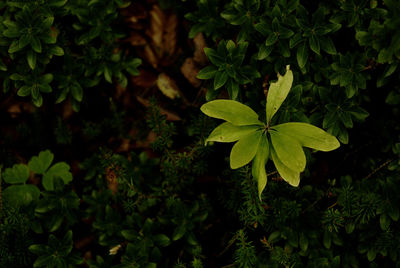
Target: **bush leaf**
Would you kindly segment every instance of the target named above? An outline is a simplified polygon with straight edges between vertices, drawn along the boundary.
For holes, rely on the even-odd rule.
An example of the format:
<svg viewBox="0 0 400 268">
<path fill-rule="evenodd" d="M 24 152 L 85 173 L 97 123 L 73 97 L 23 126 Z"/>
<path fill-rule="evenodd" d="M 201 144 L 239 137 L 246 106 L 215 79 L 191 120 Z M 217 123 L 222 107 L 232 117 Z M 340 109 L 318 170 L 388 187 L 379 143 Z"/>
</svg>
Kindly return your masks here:
<svg viewBox="0 0 400 268">
<path fill-rule="evenodd" d="M 265 168 L 269 155 L 269 142 L 267 136 L 263 135 L 260 142 L 257 152 L 253 161 L 252 169 L 252 173 L 253 177 L 257 180 L 258 190 L 259 199 L 261 200 L 262 193 L 267 183 L 267 176 Z"/>
<path fill-rule="evenodd" d="M 237 126 L 252 125 L 265 125 L 258 120 L 258 115 L 249 107 L 237 101 L 231 100 L 215 100 L 204 104 L 200 108 L 203 113 L 211 117 L 225 120 Z"/>
<path fill-rule="evenodd" d="M 295 171 L 301 172 L 305 169 L 306 161 L 305 155 L 303 150 L 299 142 L 290 136 L 272 130 L 270 132 L 272 145 L 277 156 L 282 163 L 291 169 Z"/>
<path fill-rule="evenodd" d="M 262 135 L 262 131 L 256 131 L 242 138 L 237 142 L 235 144 L 232 149 L 230 156 L 230 165 L 232 169 L 236 169 L 241 167 L 249 163 L 255 156 L 257 152 Z"/>
<path fill-rule="evenodd" d="M 298 122 L 291 122 L 278 125 L 271 127 L 279 132 L 277 133 L 282 133 L 295 139 L 303 146 L 322 151 L 330 151 L 338 148 L 340 145 L 339 141 L 332 135 L 319 128 L 314 126 L 310 124 Z"/>
<path fill-rule="evenodd" d="M 210 141 L 223 142 L 234 142 L 247 135 L 255 131 L 260 128 L 260 127 L 256 125 L 244 126 L 240 126 L 232 125 L 234 124 L 228 122 L 224 122 L 214 129 L 209 136 L 206 141 L 206 142 Z"/>
<path fill-rule="evenodd" d="M 266 109 L 266 115 L 267 123 L 269 123 L 273 116 L 277 111 L 280 107 L 283 102 L 286 98 L 291 88 L 293 80 L 293 74 L 291 70 L 289 64 L 286 67 L 286 73 L 283 77 L 278 74 L 278 81 L 270 84 L 268 95 Z"/>
</svg>

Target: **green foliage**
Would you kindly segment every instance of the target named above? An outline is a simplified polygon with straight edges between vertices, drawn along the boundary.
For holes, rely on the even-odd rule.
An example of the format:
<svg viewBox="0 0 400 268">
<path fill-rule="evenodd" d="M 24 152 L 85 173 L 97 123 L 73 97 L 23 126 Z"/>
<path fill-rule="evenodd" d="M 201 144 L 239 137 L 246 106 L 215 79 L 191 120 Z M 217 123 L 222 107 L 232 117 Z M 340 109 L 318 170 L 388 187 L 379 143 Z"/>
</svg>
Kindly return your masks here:
<svg viewBox="0 0 400 268">
<path fill-rule="evenodd" d="M 54 0 L 52 1 L 6 1 L 0 12 L 1 17 L 0 36 L 0 54 L 5 61 L 0 60 L 0 75 L 3 79 L 3 93 L 16 94 L 22 97 L 31 96 L 32 102 L 38 107 L 43 106 L 43 93 L 52 93 L 55 97 L 55 103 L 61 103 L 70 95 L 75 112 L 79 110 L 80 104 L 84 98 L 84 91 L 91 87 L 98 85 L 102 80 L 112 84 L 114 79 L 125 88 L 128 82 L 126 74 L 138 75 L 137 67 L 141 64 L 141 60 L 130 56 L 122 50 L 117 47 L 115 41 L 124 35 L 114 30 L 118 16 L 117 9 L 129 5 L 129 2 L 119 1 L 72 1 Z M 63 21 L 69 21 L 65 25 Z"/>
<path fill-rule="evenodd" d="M 289 123 L 274 125 L 270 125 L 271 120 L 286 98 L 291 88 L 293 80 L 293 75 L 288 66 L 285 76 L 278 76 L 278 81 L 271 84 L 267 98 L 266 109 L 266 124 L 261 123 L 258 119 L 258 115 L 249 107 L 236 101 L 228 100 L 215 100 L 205 104 L 201 108 L 202 112 L 211 117 L 227 120 L 212 132 L 207 140 L 209 141 L 232 142 L 237 141 L 233 147 L 230 156 L 230 165 L 232 169 L 237 169 L 247 164 L 253 160 L 252 173 L 254 177 L 258 182 L 259 199 L 261 195 L 267 183 L 267 175 L 265 169 L 265 165 L 269 157 L 271 158 L 274 163 L 277 170 L 284 180 L 294 186 L 298 186 L 300 179 L 300 172 L 304 171 L 306 163 L 306 159 L 303 151 L 302 146 L 323 151 L 328 151 L 333 150 L 339 147 L 339 143 L 336 138 L 321 129 L 306 123 Z"/>
<path fill-rule="evenodd" d="M 350 0 L 343 1 L 261 0 L 159 0 L 160 12 L 153 1 L 95 0 L 52 0 L 16 1 L 0 1 L 0 111 L 3 133 L 0 145 L 0 267 L 215 267 L 398 267 L 400 262 L 400 187 L 400 134 L 399 39 L 399 6 L 395 0 L 378 1 Z M 165 73 L 175 80 L 183 98 L 172 100 L 165 98 L 152 86 L 145 89 L 130 84 L 130 75 L 139 75 L 138 67 L 143 61 L 138 56 L 145 58 L 139 80 L 147 80 L 147 73 Z M 162 46 L 175 39 L 176 52 L 168 63 L 153 68 L 148 63 L 147 48 L 163 53 L 150 42 L 161 28 L 155 27 L 156 22 L 162 22 Z M 180 64 L 194 53 L 193 75 L 204 81 L 199 88 L 192 88 L 181 75 Z M 198 61 L 201 38 L 205 37 L 205 55 L 210 62 Z M 149 43 L 132 49 L 128 43 L 140 35 Z M 134 100 L 150 96 L 146 110 Z M 174 28 L 174 10 L 177 16 L 177 39 L 167 27 Z M 69 103 L 75 111 L 81 110 L 79 114 L 70 114 Z M 219 126 L 211 117 L 224 120 Z M 235 142 L 231 149 L 224 143 Z M 25 102 L 30 100 L 40 109 Z M 116 86 L 118 94 L 110 94 Z M 50 105 L 66 101 L 65 105 Z"/>
<path fill-rule="evenodd" d="M 217 50 L 210 48 L 206 48 L 203 50 L 213 65 L 205 67 L 197 74 L 197 78 L 202 79 L 214 79 L 213 86 L 214 92 L 210 91 L 209 90 L 207 98 L 211 98 L 217 94 L 219 89 L 225 85 L 231 99 L 237 99 L 239 95 L 239 86 L 253 82 L 255 78 L 259 78 L 260 74 L 255 68 L 250 65 L 246 65 L 242 66 L 245 57 L 248 44 L 247 42 L 241 42 L 236 45 L 232 40 L 226 41 L 220 41 Z"/>
</svg>

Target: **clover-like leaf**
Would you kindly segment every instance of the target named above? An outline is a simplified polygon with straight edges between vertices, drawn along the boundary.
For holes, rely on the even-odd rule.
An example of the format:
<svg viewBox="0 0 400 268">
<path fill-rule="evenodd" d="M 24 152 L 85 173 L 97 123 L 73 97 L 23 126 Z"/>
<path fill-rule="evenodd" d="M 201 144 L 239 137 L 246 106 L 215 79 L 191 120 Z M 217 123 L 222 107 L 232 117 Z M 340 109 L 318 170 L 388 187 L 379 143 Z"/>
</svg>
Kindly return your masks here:
<svg viewBox="0 0 400 268">
<path fill-rule="evenodd" d="M 286 73 L 283 77 L 278 74 L 278 81 L 274 83 L 271 83 L 268 93 L 266 108 L 266 120 L 268 124 L 273 116 L 278 110 L 283 102 L 286 98 L 291 88 L 293 81 L 293 74 L 291 70 L 289 64 L 286 68 Z"/>
<path fill-rule="evenodd" d="M 269 142 L 267 136 L 263 135 L 260 142 L 257 152 L 253 161 L 252 169 L 252 173 L 253 177 L 257 180 L 258 190 L 259 199 L 261 200 L 261 196 L 262 192 L 266 186 L 267 182 L 267 176 L 265 168 L 269 155 Z"/>
<path fill-rule="evenodd" d="M 38 153 L 40 154 L 37 156 L 32 157 L 28 164 L 29 168 L 33 171 L 38 174 L 44 174 L 46 171 L 50 166 L 54 158 L 54 155 L 48 150 Z"/>
<path fill-rule="evenodd" d="M 237 126 L 254 125 L 265 125 L 258 120 L 258 116 L 256 112 L 255 112 L 249 107 L 237 101 L 231 100 L 225 100 L 219 99 L 221 100 L 216 100 L 206 103 L 200 108 L 203 113 L 209 116 L 214 118 L 223 119 Z"/>
<path fill-rule="evenodd" d="M 9 203 L 17 206 L 28 205 L 33 201 L 38 200 L 40 195 L 40 191 L 35 185 L 27 184 L 25 185 L 12 185 L 6 188 L 3 192 L 3 196 L 4 200 L 8 201 Z"/>
<path fill-rule="evenodd" d="M 301 145 L 299 142 L 290 136 L 284 134 L 273 130 L 268 133 L 270 133 L 272 146 L 278 157 L 281 162 L 288 167 L 295 171 L 301 172 L 305 169 L 306 161 L 305 155 Z"/>
<path fill-rule="evenodd" d="M 288 167 L 280 160 L 275 151 L 272 147 L 270 150 L 271 154 L 271 157 L 278 172 L 283 179 L 291 185 L 296 187 L 299 185 L 300 179 L 300 172 L 298 171 L 293 170 Z"/>
<path fill-rule="evenodd" d="M 28 180 L 29 176 L 29 171 L 28 167 L 24 164 L 16 164 L 11 168 L 6 168 L 3 174 L 3 178 L 6 183 L 13 184 L 17 184 L 24 183 Z"/>
<path fill-rule="evenodd" d="M 261 127 L 257 125 L 241 126 L 232 125 L 234 124 L 228 122 L 224 122 L 214 129 L 209 136 L 206 141 L 206 142 L 210 141 L 223 142 L 234 142 L 247 135 L 253 132 L 254 132 L 260 128 Z"/>
<path fill-rule="evenodd" d="M 69 165 L 64 162 L 60 162 L 55 164 L 44 174 L 42 181 L 43 186 L 46 190 L 50 191 L 54 190 L 54 179 L 57 177 L 61 178 L 65 184 L 68 184 L 71 180 L 72 182 L 72 175 L 70 171 L 68 170 L 70 169 Z"/>
<path fill-rule="evenodd" d="M 310 124 L 298 122 L 291 122 L 278 125 L 272 127 L 272 128 L 279 132 L 277 133 L 282 133 L 293 138 L 299 142 L 302 146 L 323 151 L 330 151 L 335 149 L 339 147 L 340 145 L 337 139 L 332 135 L 319 128 L 314 126 Z"/>
<path fill-rule="evenodd" d="M 236 169 L 241 167 L 249 163 L 255 156 L 257 152 L 262 135 L 262 131 L 256 131 L 242 138 L 237 142 L 236 142 L 231 151 L 230 158 L 230 165 L 232 169 Z"/>
</svg>

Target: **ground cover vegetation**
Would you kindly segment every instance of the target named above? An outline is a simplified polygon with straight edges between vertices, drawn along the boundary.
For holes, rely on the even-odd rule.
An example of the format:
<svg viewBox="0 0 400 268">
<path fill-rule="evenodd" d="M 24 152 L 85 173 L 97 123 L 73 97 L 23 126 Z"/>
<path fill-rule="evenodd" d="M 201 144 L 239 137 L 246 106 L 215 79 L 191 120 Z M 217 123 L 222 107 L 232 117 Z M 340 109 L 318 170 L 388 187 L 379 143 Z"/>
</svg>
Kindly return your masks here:
<svg viewBox="0 0 400 268">
<path fill-rule="evenodd" d="M 269 0 L 3 0 L 0 6 L 0 267 L 258 267 L 399 267 L 400 259 L 400 88 L 399 84 L 400 36 L 400 7 L 395 0 L 345 0 L 335 1 Z"/>
</svg>

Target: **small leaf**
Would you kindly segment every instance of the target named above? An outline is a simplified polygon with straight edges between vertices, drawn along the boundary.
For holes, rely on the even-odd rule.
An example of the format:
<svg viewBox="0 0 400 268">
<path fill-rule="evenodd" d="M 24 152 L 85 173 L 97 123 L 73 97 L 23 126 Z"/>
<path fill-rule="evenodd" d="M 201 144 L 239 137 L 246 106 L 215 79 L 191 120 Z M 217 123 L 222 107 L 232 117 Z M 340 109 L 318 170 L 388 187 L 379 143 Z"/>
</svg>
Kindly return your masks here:
<svg viewBox="0 0 400 268">
<path fill-rule="evenodd" d="M 23 85 L 25 86 L 23 86 L 17 91 L 17 95 L 22 97 L 29 96 L 31 93 L 31 87 L 29 86 Z"/>
<path fill-rule="evenodd" d="M 164 234 L 158 234 L 153 237 L 153 238 L 156 244 L 162 247 L 165 247 L 170 245 L 171 243 L 171 241 L 169 237 Z"/>
<path fill-rule="evenodd" d="M 211 101 L 202 105 L 200 109 L 205 114 L 211 117 L 225 120 L 233 124 L 238 126 L 251 125 L 265 125 L 258 120 L 258 115 L 249 107 L 237 101 L 231 100 L 225 100 L 221 99 L 217 100 Z"/>
<path fill-rule="evenodd" d="M 274 126 L 271 128 L 288 136 L 290 136 L 299 142 L 303 146 L 322 151 L 329 151 L 339 148 L 340 144 L 336 138 L 330 134 L 321 129 L 310 124 L 298 122 L 293 122 L 289 123 L 286 123 Z"/>
<path fill-rule="evenodd" d="M 50 54 L 57 56 L 62 56 L 64 55 L 64 51 L 63 48 L 62 48 L 58 46 L 54 46 L 49 49 Z"/>
<path fill-rule="evenodd" d="M 184 235 L 186 231 L 186 225 L 184 224 L 180 224 L 182 225 L 177 226 L 174 230 L 172 237 L 172 240 L 175 241 L 176 241 L 182 238 Z"/>
<path fill-rule="evenodd" d="M 230 166 L 233 170 L 241 167 L 249 163 L 255 156 L 257 152 L 262 135 L 262 131 L 256 131 L 242 138 L 237 142 L 236 142 L 231 151 L 230 158 Z"/>
<path fill-rule="evenodd" d="M 269 155 L 269 142 L 267 136 L 263 135 L 260 142 L 257 152 L 253 161 L 252 169 L 252 173 L 253 177 L 257 180 L 258 190 L 259 199 L 261 200 L 262 193 L 267 183 L 267 176 L 265 168 Z"/>
<path fill-rule="evenodd" d="M 221 56 L 219 56 L 215 50 L 210 48 L 204 48 L 204 51 L 206 55 L 209 59 L 214 65 L 219 66 L 223 64 L 224 60 Z"/>
<path fill-rule="evenodd" d="M 309 43 L 311 50 L 315 52 L 316 54 L 320 55 L 320 43 L 318 37 L 314 34 L 313 33 L 309 39 Z"/>
<path fill-rule="evenodd" d="M 308 247 L 308 240 L 306 236 L 305 237 L 304 233 L 302 233 L 300 234 L 299 243 L 301 250 L 306 251 L 307 251 Z"/>
<path fill-rule="evenodd" d="M 28 180 L 29 176 L 29 171 L 28 167 L 24 164 L 16 164 L 11 168 L 6 168 L 3 174 L 3 178 L 6 183 L 13 184 L 25 183 Z"/>
<path fill-rule="evenodd" d="M 80 102 L 82 101 L 83 97 L 83 92 L 82 88 L 79 83 L 76 82 L 71 85 L 71 93 L 74 99 Z"/>
<path fill-rule="evenodd" d="M 36 65 L 36 53 L 31 50 L 30 49 L 27 53 L 27 60 L 28 64 L 32 70 L 34 70 Z"/>
<path fill-rule="evenodd" d="M 305 155 L 300 143 L 291 137 L 282 133 L 275 131 L 270 131 L 271 141 L 273 147 L 280 161 L 286 166 L 295 171 L 301 172 L 305 169 L 306 161 Z"/>
<path fill-rule="evenodd" d="M 214 90 L 216 90 L 222 87 L 226 82 L 228 78 L 228 76 L 227 72 L 223 71 L 220 71 L 215 74 L 214 83 Z"/>
<path fill-rule="evenodd" d="M 214 77 L 217 71 L 217 68 L 215 66 L 211 65 L 212 66 L 208 66 L 200 70 L 196 77 L 199 79 L 210 79 Z"/>
<path fill-rule="evenodd" d="M 278 172 L 283 179 L 291 185 L 295 187 L 299 186 L 300 178 L 300 172 L 292 170 L 281 162 L 273 148 L 270 148 L 271 156 L 271 157 Z"/>
<path fill-rule="evenodd" d="M 330 37 L 321 36 L 319 40 L 320 40 L 321 48 L 326 52 L 329 54 L 334 55 L 338 54 L 337 53 L 336 49 Z"/>
<path fill-rule="evenodd" d="M 47 73 L 49 74 L 46 74 L 40 77 L 40 79 L 39 79 L 41 84 L 47 84 L 51 83 L 52 79 L 53 81 L 53 75 L 51 73 Z"/>
<path fill-rule="evenodd" d="M 32 36 L 31 41 L 31 47 L 35 52 L 40 53 L 42 52 L 42 48 L 41 43 L 39 38 L 35 36 Z"/>
<path fill-rule="evenodd" d="M 269 88 L 266 107 L 266 118 L 268 124 L 273 116 L 278 110 L 283 102 L 286 98 L 291 88 L 293 80 L 293 74 L 288 65 L 286 68 L 286 75 L 282 76 L 278 74 L 278 81 L 271 84 Z"/>
<path fill-rule="evenodd" d="M 54 158 L 54 155 L 48 150 L 38 153 L 40 154 L 37 156 L 32 157 L 28 164 L 29 168 L 33 171 L 38 174 L 44 174 L 46 171 L 50 166 Z"/>
<path fill-rule="evenodd" d="M 232 142 L 236 141 L 245 136 L 253 132 L 254 132 L 260 128 L 261 127 L 256 125 L 244 126 L 236 126 L 231 123 L 227 122 L 224 122 L 214 129 L 209 136 L 206 141 L 206 142 L 210 141 L 223 142 Z"/>
<path fill-rule="evenodd" d="M 298 64 L 301 69 L 304 68 L 307 62 L 308 58 L 308 49 L 305 43 L 303 43 L 298 47 L 297 52 L 297 60 Z"/>
</svg>

